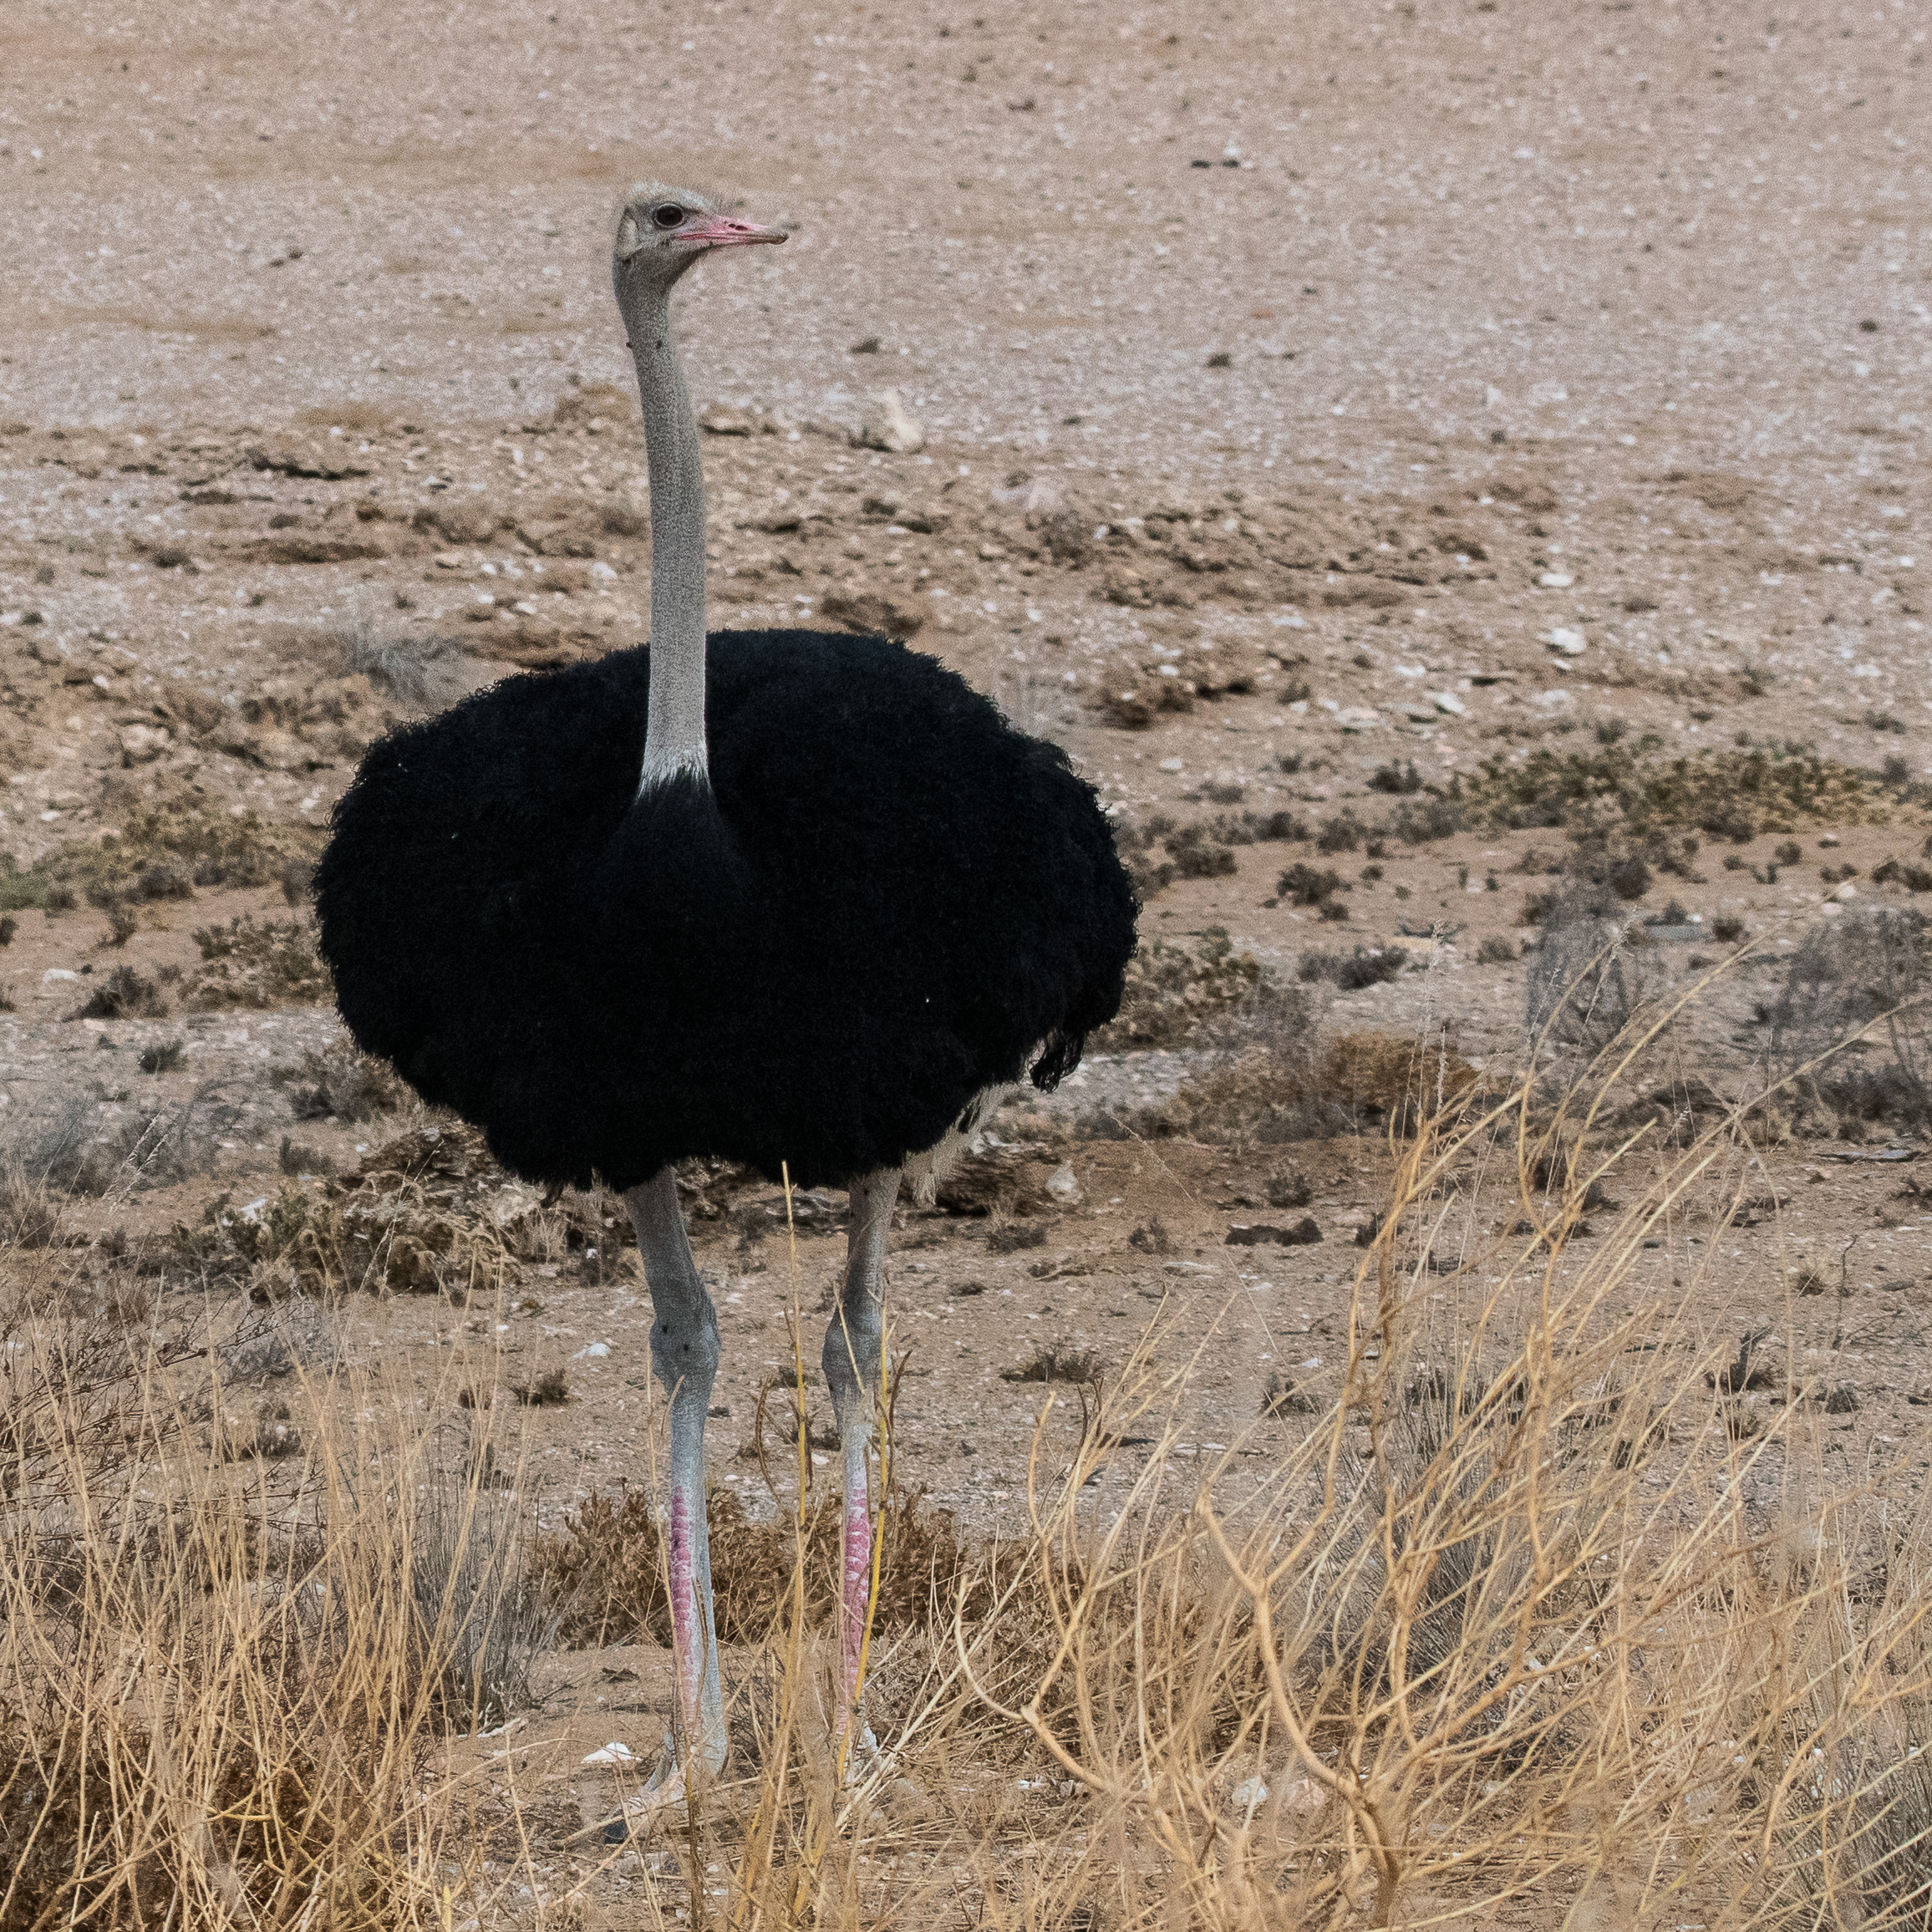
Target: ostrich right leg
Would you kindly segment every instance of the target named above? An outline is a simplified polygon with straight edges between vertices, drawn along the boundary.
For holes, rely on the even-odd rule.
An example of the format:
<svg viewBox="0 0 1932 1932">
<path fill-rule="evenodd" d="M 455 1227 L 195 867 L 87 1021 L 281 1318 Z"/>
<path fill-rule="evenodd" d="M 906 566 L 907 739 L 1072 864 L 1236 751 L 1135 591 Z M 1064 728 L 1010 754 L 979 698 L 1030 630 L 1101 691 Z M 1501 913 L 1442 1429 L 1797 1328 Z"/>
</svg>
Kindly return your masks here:
<svg viewBox="0 0 1932 1932">
<path fill-rule="evenodd" d="M 841 1543 L 840 1673 L 836 1735 L 841 1744 L 854 1725 L 859 1737 L 867 1735 L 859 1704 L 861 1663 L 871 1582 L 872 1545 L 869 1462 L 881 1392 L 884 1257 L 902 1173 L 897 1167 L 859 1176 L 852 1182 L 847 1267 L 836 1310 L 826 1336 L 821 1359 L 838 1424 L 843 1462 L 843 1509 Z"/>
<path fill-rule="evenodd" d="M 653 1308 L 651 1345 L 653 1369 L 670 1402 L 670 1494 L 668 1530 L 670 1603 L 677 1691 L 674 1732 L 638 1810 L 649 1811 L 684 1798 L 689 1777 L 699 1782 L 721 1771 L 726 1754 L 706 1523 L 704 1436 L 719 1348 L 715 1313 L 692 1256 L 672 1169 L 668 1167 L 625 1196 L 635 1227 Z"/>
</svg>

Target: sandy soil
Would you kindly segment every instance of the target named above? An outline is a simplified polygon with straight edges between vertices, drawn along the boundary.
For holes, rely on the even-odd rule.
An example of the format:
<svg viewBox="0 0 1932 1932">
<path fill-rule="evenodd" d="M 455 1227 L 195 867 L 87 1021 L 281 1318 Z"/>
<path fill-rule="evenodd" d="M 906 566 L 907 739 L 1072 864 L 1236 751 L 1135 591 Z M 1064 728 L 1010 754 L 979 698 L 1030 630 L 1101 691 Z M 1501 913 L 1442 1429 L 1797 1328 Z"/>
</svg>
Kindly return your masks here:
<svg viewBox="0 0 1932 1932">
<path fill-rule="evenodd" d="M 1913 896 L 1872 871 L 1919 857 L 1932 665 L 1923 633 L 1932 328 L 1926 28 L 1907 5 L 1736 10 L 1493 4 L 1115 9 L 731 8 L 199 6 L 174 0 L 133 18 L 96 4 L 7 13 L 0 80 L 0 844 L 22 867 L 166 810 L 263 826 L 309 850 L 363 749 L 387 724 L 514 669 L 567 662 L 641 637 L 649 564 L 641 440 L 602 255 L 615 192 L 641 175 L 719 184 L 792 242 L 700 269 L 679 301 L 707 435 L 717 621 L 884 626 L 938 653 L 1073 753 L 1127 826 L 1234 814 L 1380 819 L 1400 801 L 1369 784 L 1392 760 L 1427 783 L 1655 736 L 1651 760 L 1799 743 L 1884 781 L 1686 859 L 1640 907 L 1734 921 L 1766 953 L 1708 999 L 1697 1064 L 1712 1078 L 1750 1060 L 1749 1012 L 1811 923 Z M 894 1268 L 903 1472 L 979 1529 L 1016 1523 L 1031 1418 L 1065 1391 L 999 1379 L 1050 1341 L 1117 1362 L 1157 1309 L 1173 1360 L 1198 1346 L 1184 1441 L 1204 1458 L 1250 1426 L 1270 1375 L 1322 1391 L 1389 1162 L 1378 1136 L 1249 1151 L 1081 1137 L 1196 1071 L 1186 1051 L 1099 1055 L 1054 1103 L 1002 1118 L 1010 1154 L 994 1217 L 908 1212 Z M 192 1099 L 209 1122 L 200 1173 L 74 1209 L 143 1236 L 354 1163 L 396 1124 L 297 1120 L 285 1072 L 339 1041 L 326 1006 L 192 1009 L 199 929 L 288 918 L 277 861 L 250 885 L 144 899 L 117 947 L 99 908 L 23 912 L 0 959 L 0 1096 L 13 1131 L 77 1106 L 98 1131 Z M 1802 1380 L 1858 1392 L 1833 1426 L 1878 1482 L 1920 1482 L 1929 1218 L 1884 1166 L 1800 1141 L 1723 1175 L 1668 1233 L 1635 1296 L 1703 1269 L 1713 1337 L 1775 1322 Z M 1308 846 L 1266 836 L 1229 847 L 1234 868 L 1151 892 L 1145 933 L 1184 939 L 1214 927 L 1286 981 L 1311 946 L 1404 946 L 1412 968 L 1394 984 L 1324 996 L 1328 1032 L 1449 1030 L 1478 1070 L 1507 1070 L 1523 1046 L 1525 968 L 1511 953 L 1563 831 L 1486 831 L 1342 855 L 1347 917 L 1330 929 L 1277 882 Z M 577 1399 L 528 1416 L 547 1521 L 589 1491 L 647 1480 L 648 1309 L 626 1254 L 535 1264 L 506 1307 L 357 1302 L 343 1330 L 449 1395 L 459 1373 L 563 1365 Z M 726 1332 L 717 1434 L 724 1482 L 758 1496 L 739 1448 L 763 1380 L 789 1360 L 790 1263 L 727 1216 L 696 1230 Z M 1309 1175 L 1319 1245 L 1229 1247 L 1290 1155 Z M 852 443 L 868 398 L 891 386 L 925 425 L 923 450 L 893 455 Z M 177 989 L 155 1017 L 71 1018 L 120 965 Z M 809 1324 L 841 1247 L 835 1218 L 801 1240 L 796 1299 Z M 1451 1251 L 1478 1255 L 1503 1209 L 1473 1199 Z M 996 1253 L 988 1229 L 1033 1218 L 1043 1242 Z M 1781 1196 L 1783 1210 L 1724 1221 L 1741 1188 Z M 1680 979 L 1721 948 L 1657 947 Z M 1799 1266 L 1829 1274 L 1822 1299 L 1787 1299 Z"/>
</svg>

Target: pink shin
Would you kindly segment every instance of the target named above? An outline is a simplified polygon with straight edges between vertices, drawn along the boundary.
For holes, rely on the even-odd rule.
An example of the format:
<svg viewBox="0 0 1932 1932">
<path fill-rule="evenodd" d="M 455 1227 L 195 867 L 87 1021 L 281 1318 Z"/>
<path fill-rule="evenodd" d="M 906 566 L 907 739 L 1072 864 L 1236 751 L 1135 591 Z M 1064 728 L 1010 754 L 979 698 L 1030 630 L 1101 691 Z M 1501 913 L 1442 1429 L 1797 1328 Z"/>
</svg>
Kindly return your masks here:
<svg viewBox="0 0 1932 1932">
<path fill-rule="evenodd" d="M 871 1580 L 872 1534 L 865 1477 L 861 1474 L 847 1486 L 841 1541 L 842 1576 L 841 1625 L 841 1726 L 849 1721 L 857 1697 Z"/>
<path fill-rule="evenodd" d="M 693 1499 L 681 1485 L 674 1491 L 669 1512 L 669 1589 L 679 1701 L 685 1740 L 694 1741 L 699 1736 L 700 1689 L 704 1667 L 704 1627 L 698 1596 L 695 1523 Z"/>
</svg>

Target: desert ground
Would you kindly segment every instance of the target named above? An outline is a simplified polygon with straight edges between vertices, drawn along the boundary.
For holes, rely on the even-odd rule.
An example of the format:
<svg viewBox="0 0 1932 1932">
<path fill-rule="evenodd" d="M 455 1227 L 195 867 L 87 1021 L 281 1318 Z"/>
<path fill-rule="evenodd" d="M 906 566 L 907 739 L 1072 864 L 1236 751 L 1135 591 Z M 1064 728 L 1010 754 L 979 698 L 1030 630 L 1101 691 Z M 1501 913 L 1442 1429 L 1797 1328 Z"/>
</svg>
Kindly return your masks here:
<svg viewBox="0 0 1932 1932">
<path fill-rule="evenodd" d="M 704 263 L 676 297 L 708 471 L 713 624 L 882 630 L 936 655 L 1070 755 L 1112 813 L 1144 901 L 1129 1004 L 1057 1094 L 1015 1093 L 931 1202 L 902 1203 L 891 1266 L 894 1479 L 975 1551 L 1216 1508 L 1243 1523 L 1294 1509 L 1320 1432 L 1372 1463 L 1365 1380 L 1494 1370 L 1579 1295 L 1573 1344 L 1643 1352 L 1678 1466 L 1735 1459 L 1710 1491 L 1761 1541 L 1792 1507 L 1876 1510 L 1898 1605 L 1932 1442 L 1932 1197 L 1915 1163 L 1932 1104 L 1924 893 L 1932 888 L 1930 42 L 1912 6 L 1532 5 L 1523 0 L 1170 7 L 511 5 L 35 7 L 0 12 L 0 1259 L 27 1325 L 114 1308 L 175 1350 L 141 1385 L 181 1421 L 152 1467 L 255 1468 L 291 1522 L 360 1388 L 565 1573 L 595 1509 L 654 1494 L 663 1445 L 645 1289 L 618 1202 L 528 1188 L 346 1040 L 305 896 L 333 805 L 377 737 L 486 684 L 644 641 L 651 547 L 643 438 L 607 262 L 616 198 L 635 179 L 694 184 L 791 232 L 786 247 Z M 945 1835 L 934 1777 L 904 1769 L 832 1894 L 784 1923 L 1274 1924 L 1772 1924 L 1794 1895 L 1675 1849 L 1551 1854 L 1532 1880 L 1436 1867 L 1379 1891 L 1373 1829 L 1274 1736 L 1241 1786 L 1227 1754 L 1202 1772 L 1203 1838 L 1126 1824 L 1134 1884 L 1091 1882 L 1104 1833 L 1063 1761 L 989 1756 L 1004 1801 Z M 602 1835 L 669 1718 L 669 1653 L 631 1598 L 606 1616 L 577 1607 L 452 1763 L 469 1841 L 384 1922 L 631 1927 L 737 1913 L 753 1828 L 712 1847 Z M 724 1336 L 711 1475 L 750 1533 L 836 1477 L 823 1390 L 803 1389 L 844 1251 L 844 1202 L 710 1162 L 682 1182 Z M 1303 1846 L 1244 1893 L 1199 1848 L 1237 1813 Z M 738 1638 L 735 1764 L 756 1787 L 770 1648 Z M 1924 1894 L 1896 1884 L 1873 1892 L 1806 1924 L 1925 1924 Z M 294 1924 L 219 1884 L 178 1922 Z M 315 1924 L 380 1919 L 352 1886 Z M 1089 1412 L 1138 1391 L 1110 1436 Z"/>
</svg>

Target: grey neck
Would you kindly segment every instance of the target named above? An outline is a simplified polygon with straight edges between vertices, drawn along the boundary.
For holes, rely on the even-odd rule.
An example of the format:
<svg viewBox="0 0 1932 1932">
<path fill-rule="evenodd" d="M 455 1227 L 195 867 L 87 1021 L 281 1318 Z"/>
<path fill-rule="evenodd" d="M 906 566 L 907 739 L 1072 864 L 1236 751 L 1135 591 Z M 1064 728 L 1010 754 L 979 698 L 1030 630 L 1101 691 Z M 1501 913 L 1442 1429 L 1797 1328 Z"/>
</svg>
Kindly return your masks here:
<svg viewBox="0 0 1932 1932">
<path fill-rule="evenodd" d="M 617 269 L 617 296 L 628 332 L 638 378 L 647 450 L 652 541 L 650 654 L 648 729 L 639 792 L 677 775 L 709 778 L 705 724 L 705 506 L 698 430 L 669 323 L 669 285 L 651 282 L 628 289 L 621 262 Z"/>
</svg>

